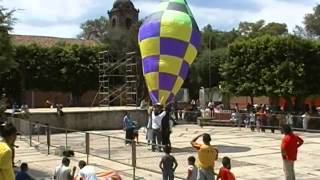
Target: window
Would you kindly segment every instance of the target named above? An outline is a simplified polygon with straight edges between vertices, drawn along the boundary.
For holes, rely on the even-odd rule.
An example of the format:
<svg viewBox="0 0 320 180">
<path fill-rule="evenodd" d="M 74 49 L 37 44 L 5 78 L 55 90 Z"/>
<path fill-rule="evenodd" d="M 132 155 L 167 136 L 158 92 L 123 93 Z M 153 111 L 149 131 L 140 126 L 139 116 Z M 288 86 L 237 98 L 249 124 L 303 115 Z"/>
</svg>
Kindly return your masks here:
<svg viewBox="0 0 320 180">
<path fill-rule="evenodd" d="M 132 20 L 129 18 L 127 18 L 126 21 L 126 28 L 129 29 L 130 29 L 130 28 L 132 24 Z"/>
<path fill-rule="evenodd" d="M 112 27 L 115 27 L 116 25 L 116 18 L 113 18 L 112 21 Z"/>
</svg>

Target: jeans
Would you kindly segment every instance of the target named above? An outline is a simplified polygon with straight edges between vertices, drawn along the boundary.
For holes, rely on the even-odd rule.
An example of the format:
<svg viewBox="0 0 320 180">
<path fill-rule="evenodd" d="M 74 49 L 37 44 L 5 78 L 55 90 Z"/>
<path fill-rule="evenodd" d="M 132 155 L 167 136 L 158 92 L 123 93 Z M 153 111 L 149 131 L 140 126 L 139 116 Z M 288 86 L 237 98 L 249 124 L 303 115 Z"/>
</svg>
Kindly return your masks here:
<svg viewBox="0 0 320 180">
<path fill-rule="evenodd" d="M 202 169 L 200 168 L 198 169 L 197 180 L 215 180 L 215 177 L 213 169 Z"/>
<path fill-rule="evenodd" d="M 288 180 L 295 180 L 294 162 L 294 161 L 283 160 L 283 168 L 285 175 L 285 179 Z"/>
<path fill-rule="evenodd" d="M 174 180 L 174 174 L 173 170 L 165 170 L 162 172 L 163 176 L 163 180 Z"/>
<path fill-rule="evenodd" d="M 160 129 L 153 129 L 153 133 L 152 144 L 152 151 L 154 151 L 157 145 L 158 150 L 161 151 L 161 146 L 162 140 L 161 133 Z"/>
</svg>

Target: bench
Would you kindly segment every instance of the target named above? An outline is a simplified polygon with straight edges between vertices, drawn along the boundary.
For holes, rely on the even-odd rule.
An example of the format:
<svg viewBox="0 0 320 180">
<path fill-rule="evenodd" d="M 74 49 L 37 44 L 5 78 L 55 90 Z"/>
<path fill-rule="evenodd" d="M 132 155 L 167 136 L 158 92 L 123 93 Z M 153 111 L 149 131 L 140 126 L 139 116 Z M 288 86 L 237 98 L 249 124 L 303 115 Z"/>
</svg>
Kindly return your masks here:
<svg viewBox="0 0 320 180">
<path fill-rule="evenodd" d="M 202 127 L 205 126 L 224 126 L 233 127 L 237 125 L 233 122 L 229 120 L 219 120 L 212 118 L 206 118 L 201 117 L 197 118 L 197 124 Z"/>
</svg>

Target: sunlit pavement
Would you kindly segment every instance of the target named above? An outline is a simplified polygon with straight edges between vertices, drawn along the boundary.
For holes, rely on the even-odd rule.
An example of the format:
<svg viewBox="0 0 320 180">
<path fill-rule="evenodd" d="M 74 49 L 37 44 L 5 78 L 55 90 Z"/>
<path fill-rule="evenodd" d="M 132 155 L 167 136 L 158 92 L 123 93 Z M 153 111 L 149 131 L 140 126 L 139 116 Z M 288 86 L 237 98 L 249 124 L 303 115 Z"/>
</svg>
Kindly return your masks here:
<svg viewBox="0 0 320 180">
<path fill-rule="evenodd" d="M 244 129 L 224 127 L 207 127 L 201 128 L 196 125 L 179 125 L 174 128 L 171 137 L 173 149 L 173 156 L 175 156 L 179 164 L 178 168 L 175 175 L 179 177 L 185 177 L 187 169 L 187 159 L 190 154 L 196 156 L 196 152 L 190 147 L 190 140 L 197 135 L 205 132 L 211 134 L 213 140 L 212 144 L 218 148 L 220 153 L 218 162 L 216 164 L 216 172 L 221 166 L 221 160 L 223 156 L 229 156 L 232 160 L 232 171 L 235 175 L 237 179 L 249 180 L 258 179 L 274 180 L 283 179 L 282 161 L 280 153 L 280 147 L 282 135 L 278 131 L 274 135 L 268 129 L 266 133 L 251 132 L 249 129 Z M 306 142 L 299 150 L 298 159 L 295 164 L 296 176 L 299 180 L 320 180 L 320 159 L 320 134 L 297 132 Z M 56 165 L 60 163 L 61 157 L 54 155 L 54 149 L 51 149 L 51 155 L 46 155 L 46 150 L 43 146 L 38 152 L 34 147 L 29 147 L 27 141 L 18 140 L 16 144 L 20 146 L 17 150 L 16 155 L 16 161 L 29 162 L 30 173 L 36 177 L 50 177 Z M 145 145 L 139 144 L 137 147 L 137 166 L 155 171 L 159 171 L 158 166 L 162 153 L 149 151 Z M 100 158 L 90 156 L 89 163 L 97 167 L 98 172 L 106 170 L 116 170 L 120 171 L 124 179 L 132 179 L 132 167 Z M 131 146 L 125 146 L 122 140 L 111 138 L 111 159 L 127 164 L 131 164 Z M 107 158 L 108 156 L 107 137 L 98 135 L 90 135 L 90 152 L 96 155 Z M 68 146 L 77 151 L 84 152 L 84 134 L 80 133 L 70 133 L 68 136 Z M 136 172 L 136 179 L 156 180 L 161 179 L 161 175 L 148 171 L 138 169 Z M 52 136 L 51 141 L 55 145 L 65 146 L 65 134 L 56 134 Z M 94 133 L 124 138 L 124 132 L 122 131 L 92 131 Z M 72 166 L 77 164 L 77 160 L 86 160 L 86 156 L 77 152 L 72 159 Z M 139 137 L 142 142 L 145 142 L 145 134 L 141 129 Z"/>
</svg>

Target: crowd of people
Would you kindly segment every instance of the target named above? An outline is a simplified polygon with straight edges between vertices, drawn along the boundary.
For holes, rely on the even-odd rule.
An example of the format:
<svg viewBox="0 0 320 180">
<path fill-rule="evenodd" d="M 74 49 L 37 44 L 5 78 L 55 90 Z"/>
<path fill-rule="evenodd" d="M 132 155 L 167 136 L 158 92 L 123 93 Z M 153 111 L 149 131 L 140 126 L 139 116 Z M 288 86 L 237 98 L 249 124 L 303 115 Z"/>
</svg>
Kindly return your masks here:
<svg viewBox="0 0 320 180">
<path fill-rule="evenodd" d="M 217 174 L 214 172 L 215 162 L 218 158 L 218 150 L 214 146 L 210 144 L 211 140 L 210 135 L 205 133 L 194 138 L 191 142 L 192 147 L 198 152 L 198 157 L 196 158 L 192 156 L 188 157 L 187 180 L 213 180 L 218 179 L 227 180 L 231 180 L 235 179 L 235 175 L 231 171 L 231 159 L 228 157 L 222 157 L 222 166 Z M 151 143 L 152 151 L 158 150 L 160 152 L 163 150 L 165 154 L 160 161 L 159 167 L 163 173 L 163 180 L 172 180 L 174 177 L 174 172 L 178 165 L 177 161 L 171 154 L 171 149 L 170 134 L 171 132 L 168 114 L 170 114 L 170 108 L 163 108 L 160 104 L 156 104 L 155 106 L 149 109 L 149 119 L 147 127 L 147 137 L 148 143 Z M 303 144 L 303 140 L 292 132 L 291 124 L 284 124 L 282 127 L 282 131 L 285 135 L 282 141 L 281 150 L 283 159 L 283 163 L 286 180 L 295 180 L 294 166 L 294 162 L 297 156 L 298 148 Z M 262 117 L 263 118 L 266 110 L 266 106 L 262 106 L 260 107 L 256 107 L 257 112 L 254 112 L 253 109 L 249 110 L 251 112 L 249 122 L 255 122 L 245 126 L 252 128 L 253 132 L 255 127 L 259 131 L 265 131 Z M 130 127 L 131 121 L 127 113 L 124 118 L 124 129 L 126 129 L 126 138 L 133 139 L 130 135 L 133 130 L 127 131 L 126 127 Z M 238 105 L 236 105 L 235 112 L 240 112 Z M 202 143 L 198 143 L 200 137 L 202 137 Z"/>
<path fill-rule="evenodd" d="M 222 157 L 222 166 L 216 174 L 214 170 L 219 156 L 219 151 L 215 146 L 211 144 L 211 138 L 209 134 L 206 133 L 196 136 L 191 142 L 191 146 L 197 151 L 197 157 L 191 156 L 187 158 L 188 167 L 186 170 L 186 179 L 189 180 L 233 180 L 237 177 L 231 171 L 231 159 L 228 157 Z M 170 180 L 174 179 L 174 173 L 178 165 L 177 161 L 171 153 L 171 145 L 170 136 L 172 124 L 169 117 L 170 111 L 169 107 L 163 108 L 160 103 L 149 109 L 149 118 L 147 126 L 147 138 L 152 151 L 165 152 L 158 166 L 162 172 L 163 180 Z M 1 129 L 0 152 L 0 179 L 11 180 L 29 180 L 33 178 L 28 175 L 28 164 L 22 163 L 18 172 L 14 172 L 15 141 L 18 133 L 14 125 L 10 123 L 6 123 Z M 303 144 L 303 140 L 292 132 L 291 126 L 286 124 L 281 128 L 284 135 L 281 146 L 281 153 L 283 161 L 283 168 L 286 180 L 295 180 L 294 162 L 297 158 L 298 148 Z M 53 176 L 55 180 L 70 180 L 76 178 L 83 180 L 96 180 L 98 177 L 93 166 L 87 165 L 85 161 L 81 161 L 77 164 L 79 168 L 76 176 L 77 167 L 70 168 L 70 160 L 66 156 L 55 170 Z M 129 113 L 125 113 L 123 120 L 123 127 L 126 133 L 126 142 L 127 146 L 137 138 L 139 126 L 132 119 Z"/>
<path fill-rule="evenodd" d="M 214 171 L 215 162 L 218 158 L 218 151 L 214 146 L 210 144 L 211 138 L 209 134 L 201 134 L 193 139 L 191 142 L 192 147 L 198 151 L 198 158 L 191 156 L 186 160 L 188 161 L 187 180 L 213 180 L 218 179 L 227 180 L 231 180 L 235 179 L 235 175 L 231 171 L 231 159 L 228 157 L 222 157 L 222 166 L 217 174 Z M 170 130 L 170 125 L 162 122 L 170 122 L 170 118 L 166 115 L 170 114 L 170 108 L 163 108 L 160 104 L 156 104 L 153 108 L 149 109 L 149 119 L 147 127 L 147 142 L 152 144 L 152 151 L 158 150 L 160 152 L 163 150 L 165 154 L 162 158 L 159 165 L 160 168 L 163 173 L 163 180 L 170 180 L 174 178 L 174 172 L 178 165 L 176 159 L 171 155 Z M 303 144 L 303 140 L 292 132 L 291 125 L 293 125 L 289 123 L 283 125 L 281 130 L 284 134 L 281 147 L 281 151 L 283 159 L 283 167 L 286 179 L 287 180 L 295 180 L 294 166 L 294 162 L 297 156 L 298 148 Z M 258 132 L 265 131 L 265 127 L 268 125 L 272 126 L 272 124 L 267 123 L 267 118 L 268 108 L 264 105 L 254 107 L 248 105 L 247 111 L 250 112 L 248 119 L 244 121 L 236 120 L 240 127 L 244 123 L 246 127 L 251 128 L 253 132 L 256 128 Z M 240 114 L 240 109 L 237 103 L 235 107 L 235 112 Z M 197 142 L 201 136 L 203 144 Z M 123 122 L 127 122 L 127 117 L 126 115 Z M 274 128 L 270 130 L 274 132 Z"/>
<path fill-rule="evenodd" d="M 161 104 L 156 104 L 155 106 L 148 109 L 148 122 L 146 126 L 147 131 L 146 136 L 147 142 L 148 140 L 149 148 L 153 151 L 157 151 L 161 152 L 163 151 L 163 147 L 167 146 L 171 146 L 170 136 L 172 128 L 174 124 L 174 123 L 170 117 L 170 111 L 171 111 L 170 107 L 168 107 L 164 108 Z M 133 120 L 128 112 L 125 112 L 123 120 L 123 129 L 125 132 L 125 140 L 126 138 L 125 144 L 128 145 L 136 138 L 138 138 L 138 131 L 140 127 L 137 122 Z"/>
<path fill-rule="evenodd" d="M 211 138 L 209 134 L 205 133 L 195 137 L 191 142 L 191 146 L 197 151 L 197 158 L 191 156 L 187 158 L 188 164 L 187 175 L 186 180 L 235 180 L 236 176 L 231 172 L 231 159 L 226 156 L 222 158 L 222 166 L 216 174 L 214 170 L 215 169 L 216 161 L 218 160 L 219 152 L 215 146 L 211 144 Z M 281 154 L 283 162 L 283 167 L 285 178 L 287 180 L 294 180 L 296 179 L 295 175 L 294 164 L 297 159 L 298 149 L 304 142 L 302 138 L 295 134 L 293 132 L 290 125 L 283 125 L 282 130 L 284 134 L 281 145 Z M 163 173 L 163 180 L 174 180 L 174 175 L 175 169 L 177 168 L 178 164 L 174 156 L 170 155 L 171 146 L 165 146 L 164 150 L 165 154 L 162 158 L 159 166 Z M 202 143 L 198 142 L 201 136 L 202 138 Z"/>
</svg>

